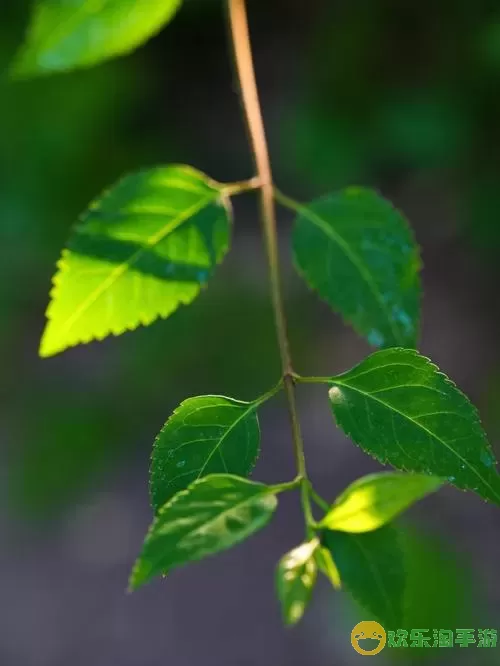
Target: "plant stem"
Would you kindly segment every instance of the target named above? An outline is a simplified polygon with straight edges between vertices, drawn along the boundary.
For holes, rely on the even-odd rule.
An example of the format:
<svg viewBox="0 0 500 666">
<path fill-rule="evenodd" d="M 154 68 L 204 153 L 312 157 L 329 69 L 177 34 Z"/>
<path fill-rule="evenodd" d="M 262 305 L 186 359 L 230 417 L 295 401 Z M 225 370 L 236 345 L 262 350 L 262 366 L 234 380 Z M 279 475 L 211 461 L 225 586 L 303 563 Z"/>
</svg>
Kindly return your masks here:
<svg viewBox="0 0 500 666">
<path fill-rule="evenodd" d="M 279 267 L 278 237 L 277 232 L 273 179 L 266 136 L 255 75 L 245 0 L 228 0 L 230 29 L 234 52 L 234 58 L 240 86 L 241 99 L 249 133 L 251 146 L 260 185 L 261 214 L 269 271 L 272 303 L 283 374 L 283 381 L 290 419 L 298 474 L 301 480 L 302 503 L 308 527 L 312 520 L 303 443 L 298 416 L 295 394 L 294 375 L 289 346 Z"/>
<path fill-rule="evenodd" d="M 268 400 L 276 395 L 283 387 L 283 380 L 284 379 L 280 378 L 276 385 L 271 389 L 257 398 L 253 403 L 256 407 L 259 406 Z"/>
<path fill-rule="evenodd" d="M 298 477 L 292 481 L 274 485 L 269 488 L 276 494 L 278 494 L 300 487 L 302 483 L 302 478 Z"/>
<path fill-rule="evenodd" d="M 295 375 L 295 381 L 298 383 L 325 383 L 330 384 L 335 381 L 335 377 L 332 376 L 330 377 L 313 376 L 309 377 L 305 376 Z"/>
<path fill-rule="evenodd" d="M 227 196 L 232 196 L 259 189 L 260 187 L 260 181 L 258 177 L 251 178 L 253 179 L 243 181 L 228 183 L 218 184 L 222 189 L 223 194 Z"/>
<path fill-rule="evenodd" d="M 311 487 L 310 489 L 310 493 L 312 498 L 315 502 L 325 513 L 329 511 L 330 507 L 330 505 Z"/>
<path fill-rule="evenodd" d="M 274 188 L 274 196 L 276 200 L 282 205 L 288 208 L 296 213 L 300 213 L 303 208 L 302 204 L 298 202 L 284 194 L 276 188 Z"/>
</svg>

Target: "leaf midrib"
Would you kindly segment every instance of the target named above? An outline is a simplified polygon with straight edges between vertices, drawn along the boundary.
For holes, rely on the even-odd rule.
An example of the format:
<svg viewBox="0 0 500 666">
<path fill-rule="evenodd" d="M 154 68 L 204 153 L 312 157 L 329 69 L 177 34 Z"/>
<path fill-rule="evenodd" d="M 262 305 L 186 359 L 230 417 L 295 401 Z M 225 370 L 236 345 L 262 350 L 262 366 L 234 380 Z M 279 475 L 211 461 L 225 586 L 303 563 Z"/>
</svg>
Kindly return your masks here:
<svg viewBox="0 0 500 666">
<path fill-rule="evenodd" d="M 200 471 L 197 478 L 199 479 L 202 475 L 208 464 L 217 451 L 218 451 L 227 437 L 234 428 L 245 418 L 253 411 L 258 407 L 257 403 L 251 403 L 239 417 L 231 424 L 215 446 L 212 450 Z M 223 459 L 225 465 L 226 465 L 225 459 L 223 458 L 222 451 L 220 451 L 221 458 Z"/>
<path fill-rule="evenodd" d="M 194 529 L 187 532 L 182 538 L 182 540 L 188 537 L 201 528 L 211 527 L 213 524 L 233 511 L 241 508 L 250 503 L 266 496 L 267 495 L 273 495 L 271 487 L 264 487 L 250 496 L 248 496 L 241 501 L 234 504 L 229 508 L 226 509 Z"/>
<path fill-rule="evenodd" d="M 361 543 L 361 537 L 354 535 L 350 535 L 358 549 L 361 551 L 362 555 L 367 562 L 369 568 L 372 574 L 372 579 L 374 579 L 386 602 L 387 606 L 391 613 L 394 622 L 397 622 L 397 614 L 392 603 L 391 595 L 386 590 L 381 576 L 378 567 L 374 566 L 373 562 L 369 555 Z"/>
<path fill-rule="evenodd" d="M 400 332 L 395 325 L 392 317 L 375 282 L 371 279 L 369 270 L 364 265 L 361 260 L 351 249 L 347 241 L 319 215 L 306 206 L 297 204 L 297 211 L 321 230 L 329 237 L 331 241 L 335 242 L 356 268 L 368 286 L 383 313 L 384 312 L 392 332 L 395 338 L 399 344 L 404 345 L 405 341 Z"/>
<path fill-rule="evenodd" d="M 335 379 L 331 383 L 355 391 L 366 398 L 369 398 L 406 419 L 416 427 L 421 429 L 441 444 L 453 454 L 469 468 L 494 495 L 500 504 L 500 496 L 473 466 L 456 451 L 435 433 L 416 421 L 410 416 L 399 410 L 390 404 L 378 398 L 371 394 L 351 385 Z"/>
<path fill-rule="evenodd" d="M 37 36 L 34 46 L 38 50 L 39 48 L 43 54 L 51 50 L 59 48 L 61 44 L 67 36 L 68 31 L 68 27 L 77 25 L 77 27 L 87 19 L 97 14 L 101 11 L 106 9 L 107 0 L 105 0 L 102 7 L 99 7 L 97 11 L 86 2 L 80 5 L 73 11 L 66 16 L 66 19 L 60 22 L 49 31 Z M 43 11 L 44 7 L 40 7 L 38 11 Z"/>
<path fill-rule="evenodd" d="M 109 0 L 103 0 L 101 7 L 94 8 L 87 2 L 79 6 L 67 16 L 65 20 L 59 23 L 49 31 L 37 36 L 34 46 L 36 50 L 46 53 L 59 48 L 67 37 L 69 28 L 79 27 L 89 19 L 97 17 L 101 14 L 106 17 L 110 4 Z M 166 13 L 167 19 L 177 8 L 174 3 L 172 6 L 173 10 Z M 81 55 L 77 55 L 77 61 L 79 62 Z M 70 63 L 69 67 L 73 66 Z"/>
<path fill-rule="evenodd" d="M 202 524 L 199 523 L 194 527 L 183 534 L 181 538 L 177 540 L 177 545 L 183 542 L 201 529 L 206 529 L 210 527 L 216 522 L 231 512 L 268 495 L 273 496 L 272 489 L 264 486 L 263 488 L 239 502 L 219 513 Z M 160 557 L 153 559 L 152 567 L 160 564 L 165 554 L 162 552 Z M 158 522 L 163 518 L 161 512 L 155 521 Z M 263 517 L 267 519 L 268 513 L 272 513 L 272 510 L 267 513 L 263 512 Z M 154 532 L 154 525 L 151 531 L 151 539 L 153 538 Z M 168 508 L 174 507 L 176 503 L 172 502 Z M 167 511 L 167 507 L 165 507 L 165 512 Z"/>
</svg>

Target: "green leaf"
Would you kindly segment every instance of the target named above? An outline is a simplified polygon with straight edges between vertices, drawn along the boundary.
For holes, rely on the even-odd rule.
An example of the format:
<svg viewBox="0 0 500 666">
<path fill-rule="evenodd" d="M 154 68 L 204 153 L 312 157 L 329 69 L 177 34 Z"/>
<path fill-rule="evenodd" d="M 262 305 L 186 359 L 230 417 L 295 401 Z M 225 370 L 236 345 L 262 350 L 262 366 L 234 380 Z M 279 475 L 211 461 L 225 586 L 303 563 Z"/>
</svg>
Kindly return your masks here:
<svg viewBox="0 0 500 666">
<path fill-rule="evenodd" d="M 324 544 L 331 553 L 340 574 L 342 585 L 366 611 L 370 612 L 386 628 L 395 628 L 404 624 L 405 563 L 403 550 L 401 549 L 398 532 L 391 526 L 387 525 L 374 531 L 361 534 L 354 534 L 337 531 L 325 531 L 323 537 Z"/>
<path fill-rule="evenodd" d="M 150 323 L 159 317 L 168 317 L 182 304 L 188 304 L 196 297 L 228 249 L 230 230 L 230 213 L 223 186 L 213 182 L 200 172 L 185 166 L 166 166 L 143 171 L 126 177 L 99 199 L 92 203 L 75 229 L 59 262 L 47 314 L 48 322 L 41 342 L 40 355 L 50 356 L 76 344 L 119 334 Z"/>
<path fill-rule="evenodd" d="M 298 211 L 293 236 L 294 259 L 298 270 L 308 284 L 374 346 L 394 346 L 415 347 L 418 335 L 420 312 L 420 261 L 418 249 L 406 220 L 390 203 L 369 189 L 352 187 L 337 193 L 328 195 L 303 206 L 284 198 L 282 202 Z"/>
<path fill-rule="evenodd" d="M 405 553 L 406 584 L 405 589 L 405 626 L 410 627 L 461 627 L 468 626 L 478 619 L 477 612 L 479 608 L 486 608 L 483 591 L 477 583 L 477 574 L 473 573 L 472 566 L 467 557 L 449 542 L 449 536 L 444 533 L 431 535 L 405 526 L 400 532 L 401 545 Z"/>
<path fill-rule="evenodd" d="M 37 0 L 25 42 L 15 59 L 12 70 L 14 76 L 21 77 L 64 71 L 76 68 L 91 66 L 102 61 L 130 52 L 155 34 L 172 19 L 183 0 L 96 0 Z"/>
<path fill-rule="evenodd" d="M 442 484 L 442 479 L 425 475 L 384 472 L 363 477 L 353 483 L 339 496 L 330 510 L 320 523 L 321 527 L 355 533 L 371 531 L 380 527 L 387 523 L 414 503 L 428 494 L 438 489 Z"/>
<path fill-rule="evenodd" d="M 166 574 L 177 567 L 229 548 L 242 541 L 269 522 L 277 506 L 277 500 L 271 487 L 229 475 L 215 474 L 196 481 L 186 490 L 180 492 L 162 507 L 145 540 L 142 552 L 132 572 L 130 587 L 136 589 L 157 575 Z"/>
<path fill-rule="evenodd" d="M 281 603 L 284 624 L 295 625 L 302 617 L 310 600 L 313 587 L 316 581 L 317 571 L 317 565 L 314 555 L 319 545 L 318 539 L 313 539 L 312 541 L 305 543 L 289 552 L 281 559 L 277 569 L 276 579 L 278 595 Z"/>
<path fill-rule="evenodd" d="M 496 461 L 481 425 L 477 411 L 462 392 L 427 359 L 414 351 L 395 348 L 374 353 L 350 371 L 331 380 L 332 385 L 329 395 L 335 418 L 342 429 L 362 448 L 383 463 L 388 463 L 401 470 L 428 474 L 444 478 L 461 489 L 473 490 L 486 499 L 500 503 L 500 478 L 495 467 Z"/>
<path fill-rule="evenodd" d="M 220 473 L 227 473 L 239 476 L 247 476 L 252 470 L 259 452 L 260 432 L 256 409 L 259 403 L 247 403 L 220 396 L 202 396 L 187 399 L 176 409 L 159 434 L 154 445 L 150 475 L 150 493 L 153 507 L 156 513 L 163 504 L 178 492 L 184 489 L 195 480 L 209 474 Z"/>
<path fill-rule="evenodd" d="M 318 568 L 328 579 L 336 590 L 341 588 L 340 574 L 331 554 L 331 552 L 325 546 L 320 546 L 315 553 L 315 557 Z"/>
</svg>

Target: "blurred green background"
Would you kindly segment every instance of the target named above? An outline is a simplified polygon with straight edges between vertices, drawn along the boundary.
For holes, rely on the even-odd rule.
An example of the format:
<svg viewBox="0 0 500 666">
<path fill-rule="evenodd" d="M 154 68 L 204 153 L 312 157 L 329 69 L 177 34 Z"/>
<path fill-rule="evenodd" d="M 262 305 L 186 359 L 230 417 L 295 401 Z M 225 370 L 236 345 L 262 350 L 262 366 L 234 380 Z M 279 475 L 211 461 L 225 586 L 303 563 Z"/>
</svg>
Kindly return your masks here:
<svg viewBox="0 0 500 666">
<path fill-rule="evenodd" d="M 250 400 L 277 380 L 279 368 L 254 196 L 237 199 L 233 252 L 199 300 L 167 321 L 42 361 L 37 355 L 53 268 L 73 222 L 91 199 L 127 171 L 164 162 L 189 162 L 222 182 L 250 177 L 252 168 L 230 60 L 222 0 L 189 0 L 169 27 L 134 55 L 87 71 L 24 82 L 10 83 L 5 73 L 25 30 L 31 2 L 6 0 L 0 23 L 0 257 L 0 352 L 3 383 L 0 413 L 2 491 L 0 565 L 0 662 L 1 666 L 123 665 L 160 666 L 348 665 L 360 663 L 349 642 L 351 628 L 363 618 L 344 596 L 321 584 L 309 614 L 296 632 L 283 631 L 273 589 L 273 569 L 278 558 L 301 539 L 300 517 L 293 497 L 284 502 L 275 525 L 235 551 L 183 571 L 130 597 L 124 593 L 128 573 L 150 519 L 147 490 L 148 459 L 154 437 L 174 407 L 188 395 L 219 393 Z M 424 324 L 422 348 L 477 402 L 498 456 L 500 433 L 499 287 L 500 217 L 500 3 L 491 1 L 311 0 L 307 2 L 249 0 L 256 61 L 276 180 L 281 189 L 303 200 L 351 183 L 375 186 L 406 213 L 424 250 Z M 500 582 L 498 575 L 500 512 L 472 496 L 446 489 L 412 510 L 408 627 L 500 627 Z M 299 373 L 322 374 L 344 370 L 361 358 L 369 349 L 302 285 L 291 269 L 288 247 L 290 216 L 280 212 L 283 267 L 293 353 Z M 336 432 L 322 390 L 310 387 L 300 390 L 300 405 L 311 473 L 325 496 L 332 498 L 355 477 L 379 467 Z M 264 454 L 254 476 L 267 481 L 282 481 L 294 474 L 286 412 L 279 401 L 265 409 L 262 425 Z M 434 660 L 438 663 L 494 664 L 499 652 L 471 649 L 433 653 L 384 651 L 375 662 Z"/>
</svg>

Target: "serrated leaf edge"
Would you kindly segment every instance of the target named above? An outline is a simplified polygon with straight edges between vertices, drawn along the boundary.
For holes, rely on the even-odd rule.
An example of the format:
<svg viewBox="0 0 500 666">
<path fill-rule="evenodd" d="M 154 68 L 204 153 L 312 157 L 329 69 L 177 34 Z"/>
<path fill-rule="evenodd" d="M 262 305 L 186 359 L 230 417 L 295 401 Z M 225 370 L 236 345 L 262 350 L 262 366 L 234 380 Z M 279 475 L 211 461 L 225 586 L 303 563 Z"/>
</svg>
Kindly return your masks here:
<svg viewBox="0 0 500 666">
<path fill-rule="evenodd" d="M 196 293 L 192 298 L 179 299 L 175 307 L 153 315 L 147 315 L 143 312 L 139 311 L 137 315 L 137 321 L 121 327 L 110 326 L 107 330 L 98 334 L 80 335 L 78 339 L 61 347 L 53 348 L 47 352 L 44 347 L 49 326 L 53 319 L 50 313 L 52 302 L 56 299 L 59 287 L 68 270 L 67 257 L 71 252 L 70 248 L 66 247 L 61 251 L 61 256 L 56 263 L 56 270 L 52 278 L 52 286 L 49 292 L 49 303 L 46 309 L 45 314 L 47 320 L 40 344 L 39 353 L 40 357 L 45 358 L 55 355 L 67 349 L 94 341 L 101 341 L 110 335 L 118 336 L 126 332 L 134 331 L 140 326 L 146 326 L 159 319 L 166 319 L 181 306 L 190 304 L 199 294 L 206 281 L 200 284 Z M 203 205 L 190 207 L 191 214 L 180 222 L 179 225 L 187 221 L 194 215 L 212 202 L 220 202 L 226 211 L 229 227 L 231 227 L 233 218 L 231 201 L 224 191 L 225 185 L 210 178 L 200 171 L 187 165 L 169 164 L 146 168 L 123 175 L 117 182 L 103 190 L 101 194 L 90 203 L 87 208 L 78 218 L 71 232 L 76 231 L 80 225 L 84 224 L 88 214 L 95 202 L 102 201 L 106 196 L 126 179 L 160 168 L 170 167 L 177 168 L 196 175 L 204 180 L 213 189 L 213 196 L 205 197 Z M 228 253 L 229 243 L 224 249 L 224 255 Z M 119 267 L 124 266 L 130 262 L 122 262 Z M 157 242 L 161 241 L 164 237 L 160 237 Z"/>
<path fill-rule="evenodd" d="M 179 413 L 182 407 L 192 400 L 203 398 L 214 398 L 227 400 L 242 406 L 245 405 L 249 407 L 228 429 L 215 448 L 214 451 L 218 450 L 222 441 L 230 430 L 238 423 L 254 411 L 256 412 L 261 403 L 259 400 L 248 402 L 239 400 L 226 396 L 211 394 L 208 395 L 194 396 L 185 399 L 175 408 L 155 438 L 150 458 L 150 465 L 149 472 L 150 476 L 149 483 L 149 494 L 151 506 L 154 508 L 153 494 L 152 490 L 153 480 L 153 468 L 159 440 L 172 419 Z M 250 464 L 249 476 L 250 476 L 256 464 L 260 454 L 261 432 L 259 419 L 257 413 L 255 413 L 256 424 L 259 438 L 257 454 Z M 210 475 L 202 475 L 200 471 L 199 476 L 194 480 L 197 481 Z M 237 475 L 231 475 L 243 479 L 247 477 L 240 477 Z"/>
<path fill-rule="evenodd" d="M 484 444 L 486 449 L 491 455 L 497 467 L 497 461 L 482 424 L 479 412 L 476 407 L 459 387 L 443 372 L 439 368 L 432 360 L 413 349 L 398 347 L 392 347 L 382 351 L 394 350 L 408 353 L 417 358 L 422 359 L 440 376 L 449 387 L 453 388 L 470 407 L 474 423 L 481 428 L 484 438 Z M 347 375 L 358 367 L 362 365 L 363 360 L 353 368 L 331 379 L 332 386 L 344 386 L 361 394 L 371 399 L 372 396 L 338 380 Z M 410 418 L 379 399 L 372 398 L 389 409 L 396 412 L 422 429 L 428 431 L 431 436 L 444 444 L 447 449 L 451 448 L 433 433 Z M 416 472 L 407 468 L 403 465 L 396 467 L 382 456 L 369 452 L 370 455 L 379 461 L 382 465 L 389 465 L 395 469 L 411 474 Z M 467 461 L 456 454 L 474 473 L 493 493 L 497 497 L 500 504 L 500 495 L 471 467 Z M 355 439 L 351 433 L 345 430 L 346 433 L 359 448 L 366 452 L 365 448 Z M 453 486 L 460 490 L 466 492 L 473 489 L 460 488 L 459 486 Z M 373 370 L 380 369 L 386 366 L 380 366 Z M 388 366 L 397 365 L 389 362 Z"/>
<path fill-rule="evenodd" d="M 278 500 L 272 486 L 267 486 L 262 483 L 250 481 L 241 477 L 235 475 L 225 474 L 212 474 L 201 478 L 193 482 L 185 489 L 177 493 L 163 505 L 157 515 L 153 520 L 143 541 L 143 547 L 133 567 L 129 580 L 128 592 L 131 592 L 148 581 L 141 581 L 138 586 L 134 581 L 135 576 L 140 566 L 145 547 L 164 513 L 165 513 L 184 497 L 189 495 L 197 486 L 207 483 L 211 479 L 220 477 L 236 479 L 239 482 L 263 489 L 262 496 L 268 495 L 274 498 L 272 511 L 273 513 L 278 505 Z M 253 500 L 257 499 L 261 495 L 255 495 L 238 504 L 232 506 L 230 510 L 227 510 L 218 515 L 217 518 L 231 510 Z M 228 549 L 247 538 L 243 536 L 226 548 L 223 548 L 212 554 L 203 556 L 203 559 L 211 556 Z M 264 527 L 272 516 L 272 512 L 262 525 Z M 186 564 L 197 561 L 202 558 L 197 558 L 187 561 Z M 164 576 L 168 573 L 164 571 Z"/>
<path fill-rule="evenodd" d="M 397 613 L 393 604 L 391 596 L 386 590 L 378 568 L 374 568 L 373 563 L 366 550 L 359 542 L 362 538 L 361 534 L 343 533 L 348 534 L 362 554 L 363 558 L 367 561 L 368 567 L 372 575 L 371 578 L 381 592 L 383 597 L 386 601 L 387 606 L 391 613 L 394 627 L 398 624 L 398 620 Z M 391 528 L 391 532 L 394 536 L 399 553 L 404 557 L 404 551 L 402 547 L 402 541 L 401 536 L 398 530 Z M 358 604 L 366 609 L 365 604 L 349 583 L 345 583 L 345 587 Z M 342 572 L 339 570 L 342 585 L 344 586 L 344 582 L 342 579 Z M 405 613 L 404 602 L 403 604 L 402 612 Z M 388 525 L 378 529 L 387 529 Z M 338 530 L 326 530 L 333 532 Z M 332 559 L 334 559 L 334 555 L 332 552 Z"/>
<path fill-rule="evenodd" d="M 340 194 L 353 189 L 374 193 L 390 206 L 400 217 L 413 244 L 414 257 L 417 261 L 416 266 L 416 284 L 418 303 L 421 310 L 422 286 L 420 275 L 423 265 L 419 245 L 416 240 L 414 232 L 404 213 L 375 189 L 361 186 L 352 186 L 335 192 L 321 196 L 305 204 L 294 202 L 294 210 L 297 215 L 294 224 L 293 239 L 297 223 L 298 216 L 302 215 L 312 222 L 308 206 L 335 194 Z M 344 324 L 352 329 L 362 338 L 366 340 L 369 332 L 362 330 L 345 316 L 340 309 L 320 292 L 316 286 L 311 283 L 307 275 L 300 265 L 298 260 L 294 241 L 292 241 L 293 254 L 293 263 L 297 272 L 311 290 L 321 301 L 329 306 L 341 319 Z M 397 335 L 394 335 L 396 342 L 401 344 L 402 340 L 399 329 L 394 329 L 393 318 L 388 311 L 378 290 L 374 292 L 372 286 L 372 281 L 367 279 L 361 270 L 360 272 L 382 309 L 386 313 L 393 335 L 397 330 Z M 415 328 L 415 343 L 417 343 L 420 336 L 421 318 L 421 311 L 419 313 Z M 359 268 L 359 261 L 353 261 L 350 251 L 347 255 L 354 265 Z M 392 348 L 392 345 L 383 345 L 383 348 Z M 374 347 L 378 346 L 368 340 L 369 344 Z M 345 251 L 344 244 L 337 244 Z"/>
</svg>

